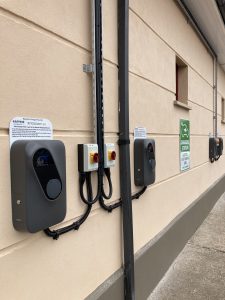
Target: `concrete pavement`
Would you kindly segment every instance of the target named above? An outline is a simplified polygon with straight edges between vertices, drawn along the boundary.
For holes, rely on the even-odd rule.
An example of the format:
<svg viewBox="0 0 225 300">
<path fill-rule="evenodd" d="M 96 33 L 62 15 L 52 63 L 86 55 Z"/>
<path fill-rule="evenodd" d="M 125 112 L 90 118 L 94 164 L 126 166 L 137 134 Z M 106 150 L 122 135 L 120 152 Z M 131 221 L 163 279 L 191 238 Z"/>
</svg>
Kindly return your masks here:
<svg viewBox="0 0 225 300">
<path fill-rule="evenodd" d="M 209 215 L 190 240 L 170 268 L 148 299 L 149 300 L 221 300 L 225 300 L 225 193 L 219 200 Z"/>
</svg>

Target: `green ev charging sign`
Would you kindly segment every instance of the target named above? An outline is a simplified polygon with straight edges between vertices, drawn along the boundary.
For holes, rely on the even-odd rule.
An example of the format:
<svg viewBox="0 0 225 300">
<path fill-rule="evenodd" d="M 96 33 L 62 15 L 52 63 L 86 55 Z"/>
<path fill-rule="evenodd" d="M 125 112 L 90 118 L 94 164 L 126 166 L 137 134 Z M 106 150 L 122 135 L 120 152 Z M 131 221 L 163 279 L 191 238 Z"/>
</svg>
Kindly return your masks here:
<svg viewBox="0 0 225 300">
<path fill-rule="evenodd" d="M 190 167 L 190 124 L 189 120 L 182 120 L 181 118 L 180 123 L 180 170 L 183 171 L 188 170 Z"/>
</svg>

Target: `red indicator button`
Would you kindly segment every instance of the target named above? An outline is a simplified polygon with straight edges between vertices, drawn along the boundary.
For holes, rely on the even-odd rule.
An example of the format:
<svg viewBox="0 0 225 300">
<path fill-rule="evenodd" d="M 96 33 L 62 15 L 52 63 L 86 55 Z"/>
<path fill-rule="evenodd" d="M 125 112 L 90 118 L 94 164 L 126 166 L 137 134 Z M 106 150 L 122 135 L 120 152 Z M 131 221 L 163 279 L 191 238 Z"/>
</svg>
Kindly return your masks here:
<svg viewBox="0 0 225 300">
<path fill-rule="evenodd" d="M 98 153 L 94 153 L 93 157 L 93 161 L 94 163 L 98 163 L 99 161 L 99 157 Z"/>
<path fill-rule="evenodd" d="M 90 163 L 93 164 L 100 162 L 99 161 L 99 157 L 98 153 L 90 153 Z"/>
<path fill-rule="evenodd" d="M 113 151 L 111 153 L 111 160 L 115 160 L 116 158 L 116 153 L 117 152 Z"/>
<path fill-rule="evenodd" d="M 116 152 L 114 151 L 112 151 L 109 156 L 110 156 L 110 160 L 114 160 L 112 161 L 116 160 Z"/>
</svg>

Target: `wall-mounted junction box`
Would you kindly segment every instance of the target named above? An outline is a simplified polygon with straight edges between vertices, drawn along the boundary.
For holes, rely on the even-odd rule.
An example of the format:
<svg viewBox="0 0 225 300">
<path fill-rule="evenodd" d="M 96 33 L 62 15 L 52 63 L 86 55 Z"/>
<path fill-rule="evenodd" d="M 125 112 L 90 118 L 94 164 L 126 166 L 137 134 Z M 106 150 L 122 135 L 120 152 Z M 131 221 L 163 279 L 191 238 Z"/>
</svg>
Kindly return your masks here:
<svg viewBox="0 0 225 300">
<path fill-rule="evenodd" d="M 155 155 L 155 141 L 152 139 L 136 139 L 134 142 L 134 173 L 135 185 L 138 186 L 146 186 L 151 184 L 155 182 L 155 168 L 156 164 Z"/>
<path fill-rule="evenodd" d="M 51 140 L 18 140 L 12 144 L 10 155 L 11 171 L 12 212 L 13 224 L 15 229 L 21 231 L 27 231 L 33 233 L 47 228 L 60 222 L 65 218 L 66 212 L 66 172 L 65 149 L 64 145 L 61 141 Z"/>
<path fill-rule="evenodd" d="M 108 143 L 104 145 L 104 168 L 109 168 L 115 166 L 116 155 L 115 146 L 113 143 Z"/>
<path fill-rule="evenodd" d="M 98 169 L 98 163 L 99 159 L 98 152 L 98 145 L 96 144 L 78 144 L 78 168 L 79 172 L 89 172 L 94 171 Z"/>
</svg>

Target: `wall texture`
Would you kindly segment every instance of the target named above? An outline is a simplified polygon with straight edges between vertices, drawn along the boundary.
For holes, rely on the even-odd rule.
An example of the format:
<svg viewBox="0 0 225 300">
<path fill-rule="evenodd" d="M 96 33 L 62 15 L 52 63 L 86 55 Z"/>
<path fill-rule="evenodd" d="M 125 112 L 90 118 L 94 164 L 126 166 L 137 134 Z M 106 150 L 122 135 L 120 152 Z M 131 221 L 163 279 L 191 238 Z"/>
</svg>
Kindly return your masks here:
<svg viewBox="0 0 225 300">
<path fill-rule="evenodd" d="M 41 232 L 34 235 L 16 232 L 11 224 L 11 207 L 8 127 L 10 120 L 16 116 L 41 117 L 51 119 L 54 129 L 54 138 L 62 140 L 66 144 L 68 207 L 64 225 L 80 216 L 85 208 L 79 197 L 77 163 L 77 144 L 92 142 L 92 89 L 91 76 L 82 72 L 82 63 L 91 63 L 91 9 L 89 0 L 76 1 L 72 0 L 0 0 L 0 143 L 1 147 L 0 170 L 1 181 L 0 220 L 0 298 L 10 300 L 51 299 L 83 299 L 88 295 L 122 265 L 122 243 L 121 214 L 119 209 L 111 214 L 106 213 L 96 203 L 90 216 L 78 232 L 68 233 L 57 241 L 48 238 Z M 137 252 L 224 173 L 225 159 L 223 155 L 218 162 L 211 164 L 208 159 L 208 137 L 212 130 L 212 113 L 213 93 L 212 86 L 213 60 L 173 0 L 130 0 L 130 114 L 131 162 L 133 171 L 133 131 L 136 126 L 147 126 L 149 136 L 155 138 L 157 163 L 156 172 L 156 181 L 139 200 L 133 203 L 135 252 Z M 116 143 L 118 130 L 117 28 L 117 0 L 103 0 L 103 39 L 104 73 L 105 129 L 106 141 Z M 174 106 L 175 94 L 175 64 L 177 54 L 188 64 L 188 88 L 190 111 Z M 190 120 L 191 132 L 191 169 L 182 174 L 179 169 L 179 122 L 181 118 Z M 225 125 L 221 123 L 221 98 L 225 96 L 225 73 L 219 68 L 218 75 L 218 126 L 220 135 L 225 136 Z M 119 198 L 119 161 L 112 171 L 114 191 L 112 202 Z M 136 190 L 132 181 L 132 191 Z"/>
</svg>

